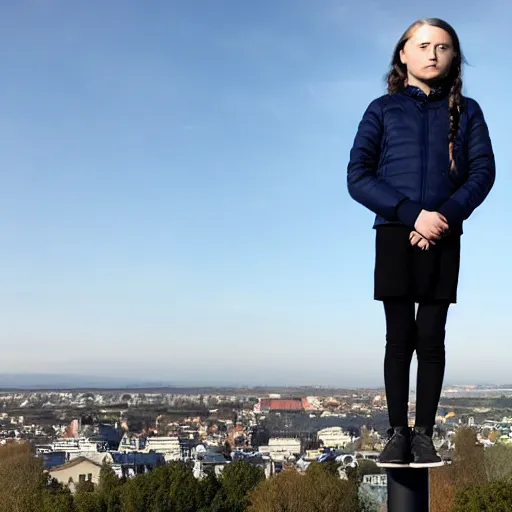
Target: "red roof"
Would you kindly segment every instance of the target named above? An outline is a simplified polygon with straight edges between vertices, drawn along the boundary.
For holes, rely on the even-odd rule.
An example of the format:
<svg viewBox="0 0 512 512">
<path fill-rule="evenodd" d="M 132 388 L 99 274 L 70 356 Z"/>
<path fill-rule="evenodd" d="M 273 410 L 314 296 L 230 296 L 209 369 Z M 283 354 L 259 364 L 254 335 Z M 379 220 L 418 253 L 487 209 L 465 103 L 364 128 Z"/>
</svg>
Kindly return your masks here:
<svg viewBox="0 0 512 512">
<path fill-rule="evenodd" d="M 304 410 L 308 410 L 313 409 L 313 408 L 309 402 L 308 402 L 307 398 L 302 398 L 301 403 L 302 401 L 302 408 L 303 406 Z"/>
<path fill-rule="evenodd" d="M 271 410 L 304 410 L 303 404 L 301 399 L 261 399 L 260 406 L 261 404 L 261 408 L 267 408 Z"/>
</svg>

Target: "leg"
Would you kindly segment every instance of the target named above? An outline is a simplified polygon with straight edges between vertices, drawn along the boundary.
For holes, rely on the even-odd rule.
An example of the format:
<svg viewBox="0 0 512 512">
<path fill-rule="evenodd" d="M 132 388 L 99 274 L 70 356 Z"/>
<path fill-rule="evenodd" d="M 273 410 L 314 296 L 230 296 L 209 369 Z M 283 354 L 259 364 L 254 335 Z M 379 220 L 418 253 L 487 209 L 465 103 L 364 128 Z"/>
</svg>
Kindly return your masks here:
<svg viewBox="0 0 512 512">
<path fill-rule="evenodd" d="M 397 300 L 384 301 L 386 324 L 386 344 L 384 366 L 384 375 L 390 427 L 407 427 L 408 421 L 409 379 L 410 365 L 415 347 L 415 305 L 413 301 Z"/>
<path fill-rule="evenodd" d="M 410 440 L 410 431 L 408 427 L 408 410 L 410 365 L 415 346 L 415 305 L 413 301 L 398 300 L 384 301 L 386 321 L 386 347 L 384 365 L 384 372 L 390 427 L 392 428 L 388 429 L 389 439 L 376 464 L 380 467 L 409 467 L 411 459 Z"/>
<path fill-rule="evenodd" d="M 419 304 L 416 323 L 417 333 L 417 355 L 418 361 L 417 394 L 416 425 L 432 428 L 435 424 L 435 418 L 440 398 L 444 376 L 445 366 L 445 328 L 449 306 L 449 302 L 429 302 Z"/>
</svg>

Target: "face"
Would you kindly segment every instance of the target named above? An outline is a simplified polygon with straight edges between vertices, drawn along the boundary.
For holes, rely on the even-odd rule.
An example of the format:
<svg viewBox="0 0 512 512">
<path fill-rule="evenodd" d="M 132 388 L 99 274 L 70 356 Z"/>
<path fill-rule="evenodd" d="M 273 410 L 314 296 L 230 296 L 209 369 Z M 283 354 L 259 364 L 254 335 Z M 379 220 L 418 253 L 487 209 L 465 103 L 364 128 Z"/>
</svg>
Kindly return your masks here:
<svg viewBox="0 0 512 512">
<path fill-rule="evenodd" d="M 456 55 L 451 37 L 447 32 L 440 28 L 428 25 L 422 25 L 415 29 L 400 53 L 401 62 L 407 66 L 408 79 L 408 83 L 412 85 L 423 86 L 443 78 L 449 73 L 453 60 Z"/>
</svg>

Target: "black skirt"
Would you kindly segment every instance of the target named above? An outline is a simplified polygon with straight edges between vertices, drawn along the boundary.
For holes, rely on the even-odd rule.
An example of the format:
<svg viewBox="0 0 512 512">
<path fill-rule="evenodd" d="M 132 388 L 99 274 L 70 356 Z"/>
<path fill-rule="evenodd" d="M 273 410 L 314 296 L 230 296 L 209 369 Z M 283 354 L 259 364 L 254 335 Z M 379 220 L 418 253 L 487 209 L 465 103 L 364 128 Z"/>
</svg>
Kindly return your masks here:
<svg viewBox="0 0 512 512">
<path fill-rule="evenodd" d="M 436 242 L 435 246 L 430 245 L 429 250 L 423 250 L 416 246 L 411 246 L 409 239 L 411 229 L 405 226 L 397 225 L 385 225 L 376 227 L 376 247 L 374 277 L 374 300 L 384 300 L 392 298 L 404 298 L 418 302 L 430 300 L 441 300 L 456 304 L 460 262 L 460 234 L 452 234 Z"/>
</svg>

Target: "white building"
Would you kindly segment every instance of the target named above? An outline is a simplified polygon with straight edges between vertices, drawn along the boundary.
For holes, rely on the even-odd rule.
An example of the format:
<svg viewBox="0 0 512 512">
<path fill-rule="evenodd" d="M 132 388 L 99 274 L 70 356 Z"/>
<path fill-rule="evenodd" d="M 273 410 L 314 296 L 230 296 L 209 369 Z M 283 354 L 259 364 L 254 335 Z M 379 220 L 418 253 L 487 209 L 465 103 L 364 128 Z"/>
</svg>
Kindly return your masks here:
<svg viewBox="0 0 512 512">
<path fill-rule="evenodd" d="M 143 451 L 146 446 L 146 436 L 139 436 L 127 433 L 125 433 L 118 446 L 118 451 L 123 453 L 130 452 L 136 452 Z"/>
<path fill-rule="evenodd" d="M 67 487 L 68 485 L 73 493 L 77 484 L 88 481 L 98 485 L 100 475 L 101 465 L 98 464 L 84 457 L 80 457 L 61 466 L 55 467 L 49 471 L 49 475 Z"/>
<path fill-rule="evenodd" d="M 81 454 L 91 452 L 98 452 L 104 450 L 103 443 L 94 442 L 84 437 L 78 437 L 76 438 L 72 437 L 70 438 L 61 438 L 57 439 L 50 445 L 51 451 L 58 452 L 65 452 L 71 454 Z"/>
<path fill-rule="evenodd" d="M 127 433 L 122 438 L 118 448 L 118 452 L 135 452 L 148 453 L 152 452 L 161 453 L 164 455 L 166 461 L 176 460 L 180 460 L 181 452 L 179 438 L 175 436 L 141 436 L 131 435 Z"/>
<path fill-rule="evenodd" d="M 274 460 L 282 460 L 296 454 L 300 454 L 302 450 L 301 440 L 294 438 L 279 438 L 270 438 L 267 446 L 259 446 L 259 452 L 267 454 Z"/>
<path fill-rule="evenodd" d="M 181 452 L 179 438 L 174 436 L 154 436 L 147 438 L 145 448 L 141 451 L 148 453 L 152 451 L 164 454 L 166 461 L 173 460 L 180 460 Z"/>
<path fill-rule="evenodd" d="M 318 431 L 317 436 L 318 440 L 322 442 L 325 447 L 336 448 L 344 448 L 348 443 L 352 441 L 352 436 L 344 431 L 341 427 L 329 427 Z"/>
</svg>

